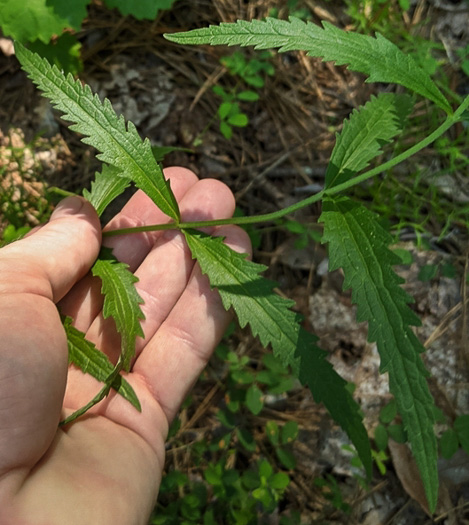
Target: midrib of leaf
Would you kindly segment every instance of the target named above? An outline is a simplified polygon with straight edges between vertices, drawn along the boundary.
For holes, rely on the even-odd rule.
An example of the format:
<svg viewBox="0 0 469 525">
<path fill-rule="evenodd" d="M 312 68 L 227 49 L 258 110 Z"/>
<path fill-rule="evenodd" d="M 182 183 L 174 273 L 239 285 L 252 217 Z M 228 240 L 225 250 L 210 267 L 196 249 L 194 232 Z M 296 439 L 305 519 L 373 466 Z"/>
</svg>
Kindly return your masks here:
<svg viewBox="0 0 469 525">
<path fill-rule="evenodd" d="M 225 309 L 233 308 L 242 327 L 249 325 L 254 336 L 258 336 L 264 346 L 271 345 L 274 353 L 285 366 L 290 366 L 303 384 L 308 386 L 317 402 L 323 402 L 333 418 L 341 425 L 355 446 L 369 476 L 372 468 L 370 445 L 366 431 L 362 423 L 359 407 L 346 388 L 346 383 L 336 372 L 326 359 L 327 353 L 316 345 L 317 337 L 304 330 L 300 325 L 301 317 L 290 309 L 295 302 L 279 296 L 274 290 L 274 283 L 260 276 L 266 267 L 247 260 L 246 255 L 235 252 L 225 245 L 220 238 L 214 238 L 193 230 L 183 230 L 193 256 L 209 279 L 211 286 L 217 289 L 221 297 Z"/>
<path fill-rule="evenodd" d="M 31 78 L 58 109 L 64 113 L 63 118 L 74 123 L 69 128 L 84 135 L 83 142 L 91 145 L 101 152 L 96 156 L 102 161 L 119 169 L 119 176 L 130 179 L 151 198 L 162 211 L 178 222 L 179 214 L 177 202 L 160 168 L 154 159 L 149 141 L 142 141 L 131 121 L 126 124 L 123 117 L 118 118 L 107 98 L 102 103 L 97 95 L 93 95 L 89 87 L 74 80 L 71 76 L 65 77 L 57 68 L 16 42 L 15 49 L 18 59 Z"/>
<path fill-rule="evenodd" d="M 325 224 L 323 240 L 329 243 L 330 271 L 342 267 L 345 275 L 344 288 L 352 288 L 352 301 L 357 304 L 357 321 L 369 321 L 368 341 L 376 342 L 381 358 L 380 372 L 389 374 L 390 390 L 394 395 L 418 466 L 422 476 L 430 508 L 435 509 L 438 487 L 438 479 L 436 467 L 437 455 L 436 437 L 433 430 L 434 418 L 433 407 L 434 403 L 426 381 L 427 372 L 419 355 L 424 349 L 409 326 L 418 325 L 419 320 L 406 304 L 412 300 L 400 286 L 402 280 L 392 271 L 392 266 L 400 261 L 387 248 L 391 237 L 379 227 L 375 217 L 362 206 L 354 204 L 346 198 L 330 199 L 324 200 L 324 210 L 320 220 Z"/>
<path fill-rule="evenodd" d="M 290 16 L 289 21 L 270 18 L 249 21 L 239 20 L 235 23 L 222 23 L 218 26 L 212 26 L 181 33 L 163 35 L 169 40 L 183 44 L 237 45 L 246 46 L 253 46 L 257 49 L 279 48 L 279 52 L 298 50 L 306 51 L 308 55 L 322 57 L 327 61 L 333 61 L 338 65 L 348 64 L 349 69 L 369 75 L 368 82 L 398 83 L 431 100 L 448 113 L 452 113 L 451 106 L 426 72 L 418 66 L 411 56 L 404 53 L 395 45 L 378 33 L 375 38 L 351 32 L 346 32 L 323 20 L 323 28 L 310 22 L 305 22 Z"/>
</svg>

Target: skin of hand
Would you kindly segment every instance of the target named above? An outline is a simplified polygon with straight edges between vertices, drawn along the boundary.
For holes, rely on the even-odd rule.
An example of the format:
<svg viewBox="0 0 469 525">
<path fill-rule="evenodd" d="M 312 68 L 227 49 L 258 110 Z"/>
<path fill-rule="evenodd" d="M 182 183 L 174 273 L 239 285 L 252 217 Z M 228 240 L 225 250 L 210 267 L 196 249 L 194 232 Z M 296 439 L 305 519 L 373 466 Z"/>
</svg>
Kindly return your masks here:
<svg viewBox="0 0 469 525">
<path fill-rule="evenodd" d="M 181 233 L 173 230 L 125 235 L 107 238 L 105 244 L 113 248 L 114 256 L 127 264 L 139 279 L 136 287 L 144 301 L 142 327 L 146 338 L 137 338 L 136 356 L 126 377 L 143 405 L 141 414 L 115 391 L 83 417 L 65 427 L 58 427 L 59 421 L 88 402 L 102 386 L 95 379 L 68 365 L 67 343 L 59 313 L 71 316 L 79 329 L 115 363 L 121 346 L 112 321 L 102 317 L 102 299 L 99 281 L 88 272 L 101 246 L 101 229 L 98 217 L 90 204 L 80 197 L 70 197 L 58 204 L 49 222 L 26 237 L 0 250 L 0 524 L 5 525 L 95 525 L 146 524 L 154 506 L 164 464 L 164 446 L 169 424 L 210 357 L 231 319 L 231 313 L 224 310 L 218 293 L 210 289 L 208 281 L 192 258 Z M 229 218 L 234 210 L 234 196 L 224 183 L 210 179 L 201 180 L 184 168 L 169 168 L 164 172 L 180 205 L 182 221 Z M 167 222 L 168 218 L 142 192 L 137 192 L 105 228 L 112 229 Z M 245 232 L 236 226 L 221 226 L 207 231 L 225 237 L 225 242 L 237 251 L 250 252 L 250 242 Z"/>
</svg>

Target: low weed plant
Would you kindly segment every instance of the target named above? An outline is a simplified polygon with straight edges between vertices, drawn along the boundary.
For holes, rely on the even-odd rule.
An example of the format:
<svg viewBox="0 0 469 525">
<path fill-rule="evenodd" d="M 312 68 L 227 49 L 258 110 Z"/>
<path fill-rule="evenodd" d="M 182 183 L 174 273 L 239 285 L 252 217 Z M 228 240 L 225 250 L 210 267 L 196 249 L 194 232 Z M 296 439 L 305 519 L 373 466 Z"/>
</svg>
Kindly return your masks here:
<svg viewBox="0 0 469 525">
<path fill-rule="evenodd" d="M 0 28 L 5 36 L 9 36 L 17 41 L 28 45 L 31 49 L 66 71 L 74 73 L 81 71 L 82 65 L 80 54 L 81 45 L 74 33 L 79 32 L 87 15 L 87 7 L 91 0 L 74 0 L 70 2 L 66 0 L 0 0 Z M 170 9 L 175 0 L 157 0 L 136 2 L 132 0 L 104 0 L 104 5 L 110 9 L 117 9 L 122 16 L 130 15 L 138 19 L 145 19 L 154 20 L 159 10 Z"/>
<path fill-rule="evenodd" d="M 183 233 L 194 258 L 220 295 L 225 309 L 234 309 L 241 327 L 248 326 L 264 346 L 270 346 L 276 359 L 310 389 L 316 402 L 321 402 L 349 436 L 369 477 L 372 469 L 372 451 L 359 408 L 346 383 L 327 360 L 327 353 L 318 346 L 316 337 L 304 328 L 301 317 L 292 310 L 293 302 L 275 293 L 275 284 L 261 275 L 266 268 L 231 250 L 220 239 L 202 233 L 199 228 L 222 224 L 251 224 L 276 221 L 316 202 L 322 202 L 322 214 L 319 221 L 324 229 L 322 240 L 329 248 L 329 270 L 343 268 L 345 289 L 352 288 L 352 300 L 357 306 L 357 322 L 368 322 L 368 341 L 376 342 L 381 360 L 380 372 L 388 374 L 389 383 L 404 430 L 421 474 L 430 509 L 434 512 L 438 491 L 437 459 L 438 449 L 434 429 L 435 417 L 434 404 L 427 382 L 428 375 L 421 358 L 424 348 L 412 329 L 421 322 L 409 306 L 412 300 L 401 286 L 402 280 L 392 268 L 402 260 L 389 249 L 392 239 L 376 214 L 350 196 L 351 188 L 384 174 L 441 137 L 454 125 L 468 119 L 469 99 L 442 92 L 429 75 L 414 59 L 380 34 L 375 37 L 344 31 L 326 22 L 321 26 L 292 17 L 288 21 L 271 18 L 226 24 L 165 36 L 170 40 L 186 45 L 200 44 L 253 46 L 259 50 L 276 49 L 280 52 L 301 50 L 364 74 L 369 82 L 399 85 L 405 93 L 382 92 L 351 113 L 337 136 L 327 169 L 323 189 L 299 202 L 272 213 L 214 221 L 182 222 L 176 200 L 148 141 L 140 138 L 134 125 L 115 114 L 109 101 L 100 101 L 87 86 L 62 73 L 36 54 L 16 42 L 17 57 L 32 79 L 87 143 L 95 147 L 103 166 L 89 190 L 83 192 L 99 213 L 131 183 L 142 189 L 168 217 L 167 223 L 105 232 L 107 236 L 154 230 L 177 229 Z M 121 356 L 115 366 L 74 327 L 71 319 L 64 319 L 71 362 L 103 382 L 103 387 L 91 401 L 62 423 L 70 423 L 114 389 L 140 410 L 139 400 L 121 373 L 128 370 L 135 351 L 136 338 L 141 336 L 142 302 L 134 286 L 136 278 L 104 249 L 92 269 L 93 274 L 101 278 L 105 315 L 112 316 L 121 337 Z M 227 469 L 225 464 L 214 463 L 206 472 L 215 495 L 234 490 L 233 502 L 239 497 L 235 491 L 248 488 L 264 507 L 269 509 L 287 483 L 285 476 L 277 476 L 269 462 L 261 460 L 254 475 Z M 431 129 L 421 130 L 422 139 L 395 156 L 384 156 L 384 148 L 400 136 L 417 101 L 427 105 L 440 121 Z M 250 410 L 259 410 L 262 398 L 259 393 L 265 385 L 256 374 L 245 384 L 234 381 L 235 394 L 249 399 Z M 283 430 L 273 428 L 272 441 L 282 441 Z M 199 503 L 193 499 L 187 502 L 186 511 Z M 252 504 L 240 498 L 240 505 Z"/>
</svg>

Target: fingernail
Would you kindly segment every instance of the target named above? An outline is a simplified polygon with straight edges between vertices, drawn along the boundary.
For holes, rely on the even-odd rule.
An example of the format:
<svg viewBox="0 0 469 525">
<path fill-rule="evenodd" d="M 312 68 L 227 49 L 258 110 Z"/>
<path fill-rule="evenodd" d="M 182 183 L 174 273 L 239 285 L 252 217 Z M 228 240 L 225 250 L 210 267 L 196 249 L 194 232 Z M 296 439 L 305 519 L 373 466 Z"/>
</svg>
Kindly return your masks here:
<svg viewBox="0 0 469 525">
<path fill-rule="evenodd" d="M 56 207 L 54 211 L 51 216 L 51 220 L 55 220 L 62 217 L 71 216 L 75 215 L 79 213 L 83 207 L 85 201 L 81 198 L 77 196 L 72 196 L 66 198 L 59 203 Z"/>
</svg>

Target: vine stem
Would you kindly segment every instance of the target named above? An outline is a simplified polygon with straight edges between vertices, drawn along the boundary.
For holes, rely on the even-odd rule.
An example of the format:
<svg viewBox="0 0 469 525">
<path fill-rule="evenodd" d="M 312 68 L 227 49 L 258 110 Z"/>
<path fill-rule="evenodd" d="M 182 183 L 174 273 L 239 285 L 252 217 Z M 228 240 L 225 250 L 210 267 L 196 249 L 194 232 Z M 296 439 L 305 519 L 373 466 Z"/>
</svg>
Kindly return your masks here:
<svg viewBox="0 0 469 525">
<path fill-rule="evenodd" d="M 426 147 L 436 140 L 452 126 L 461 119 L 462 115 L 469 107 L 469 97 L 468 95 L 454 113 L 448 116 L 442 124 L 428 136 L 402 153 L 377 167 L 372 169 L 345 182 L 330 188 L 326 188 L 297 203 L 272 213 L 225 219 L 175 223 L 173 222 L 112 230 L 103 232 L 103 236 L 107 237 L 134 233 L 174 229 L 187 229 L 200 228 L 231 224 L 242 225 L 274 221 L 293 213 L 328 196 L 336 194 L 392 168 Z"/>
</svg>

